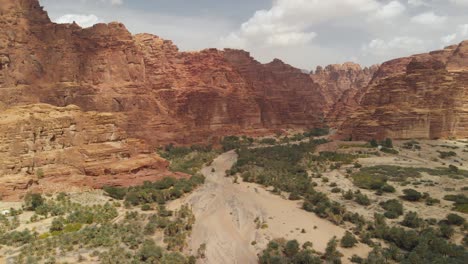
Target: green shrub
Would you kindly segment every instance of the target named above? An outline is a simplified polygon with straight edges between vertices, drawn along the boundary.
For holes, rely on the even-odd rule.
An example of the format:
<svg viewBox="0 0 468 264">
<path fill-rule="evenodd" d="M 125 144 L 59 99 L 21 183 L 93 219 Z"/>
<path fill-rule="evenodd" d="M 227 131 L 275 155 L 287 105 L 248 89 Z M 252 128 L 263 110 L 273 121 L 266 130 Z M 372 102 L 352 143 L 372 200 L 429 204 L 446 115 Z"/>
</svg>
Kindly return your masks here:
<svg viewBox="0 0 468 264">
<path fill-rule="evenodd" d="M 343 198 L 346 200 L 353 200 L 354 198 L 354 192 L 353 194 L 352 190 L 348 190 L 348 191 L 343 193 Z"/>
<path fill-rule="evenodd" d="M 143 204 L 141 208 L 143 212 L 144 211 L 148 211 L 152 210 L 151 206 L 149 205 L 151 204 Z"/>
<path fill-rule="evenodd" d="M 455 214 L 452 213 L 447 215 L 447 222 L 451 225 L 461 226 L 462 225 L 465 223 L 465 219 L 462 217 L 456 214 Z"/>
<path fill-rule="evenodd" d="M 386 183 L 386 184 L 383 185 L 380 190 L 384 191 L 382 192 L 391 193 L 395 193 L 396 191 L 396 189 L 391 185 Z"/>
<path fill-rule="evenodd" d="M 271 145 L 275 145 L 277 143 L 276 140 L 277 139 L 271 138 L 263 138 L 265 139 L 261 139 L 259 142 L 260 144 Z"/>
<path fill-rule="evenodd" d="M 350 248 L 354 247 L 357 243 L 358 242 L 354 235 L 351 233 L 347 231 L 346 231 L 345 235 L 342 238 L 340 242 L 340 246 L 344 248 Z"/>
<path fill-rule="evenodd" d="M 352 175 L 353 181 L 353 182 L 356 186 L 360 188 L 376 190 L 381 188 L 386 184 L 387 178 L 386 176 L 375 175 L 365 172 L 367 171 L 360 170 L 362 171 L 356 173 Z"/>
<path fill-rule="evenodd" d="M 450 225 L 443 223 L 439 225 L 439 231 L 442 236 L 448 239 L 452 237 L 455 231 Z"/>
<path fill-rule="evenodd" d="M 30 211 L 34 211 L 39 207 L 43 205 L 45 200 L 44 199 L 41 195 L 42 194 L 34 193 L 27 193 L 24 199 L 24 209 Z"/>
<path fill-rule="evenodd" d="M 422 194 L 419 192 L 413 189 L 405 189 L 403 190 L 404 196 L 403 194 L 402 198 L 408 201 L 412 201 L 413 202 L 418 201 L 422 198 Z"/>
<path fill-rule="evenodd" d="M 451 151 L 446 152 L 444 151 L 438 151 L 439 153 L 440 158 L 444 159 L 452 157 L 457 156 L 457 154 L 455 152 Z"/>
<path fill-rule="evenodd" d="M 291 240 L 286 243 L 284 250 L 285 255 L 289 257 L 292 257 L 296 255 L 299 251 L 300 250 L 298 241 L 296 240 Z"/>
<path fill-rule="evenodd" d="M 330 129 L 327 127 L 323 127 L 325 128 L 315 128 L 309 131 L 304 133 L 303 135 L 306 137 L 319 137 L 328 135 L 330 133 Z"/>
<path fill-rule="evenodd" d="M 424 219 L 419 218 L 417 213 L 415 212 L 410 212 L 406 213 L 403 220 L 401 224 L 404 226 L 412 228 L 417 228 L 421 227 L 424 221 L 422 220 Z"/>
<path fill-rule="evenodd" d="M 384 214 L 384 216 L 390 219 L 394 219 L 399 217 L 399 216 L 403 215 L 403 206 L 400 201 L 399 201 L 396 199 L 392 199 L 384 202 L 381 202 L 380 205 L 386 211 Z"/>
<path fill-rule="evenodd" d="M 367 195 L 359 193 L 355 195 L 355 201 L 359 204 L 365 206 L 367 206 L 371 204 L 370 200 Z"/>
<path fill-rule="evenodd" d="M 126 188 L 122 188 L 109 186 L 105 186 L 103 189 L 109 196 L 115 199 L 119 200 L 123 200 L 127 192 L 127 190 Z"/>
<path fill-rule="evenodd" d="M 343 190 L 341 188 L 335 187 L 331 189 L 331 192 L 334 193 L 339 193 Z"/>
<path fill-rule="evenodd" d="M 51 232 L 58 231 L 62 231 L 64 229 L 65 225 L 64 226 L 65 219 L 58 217 L 59 218 L 54 218 L 51 224 L 50 231 Z"/>
</svg>

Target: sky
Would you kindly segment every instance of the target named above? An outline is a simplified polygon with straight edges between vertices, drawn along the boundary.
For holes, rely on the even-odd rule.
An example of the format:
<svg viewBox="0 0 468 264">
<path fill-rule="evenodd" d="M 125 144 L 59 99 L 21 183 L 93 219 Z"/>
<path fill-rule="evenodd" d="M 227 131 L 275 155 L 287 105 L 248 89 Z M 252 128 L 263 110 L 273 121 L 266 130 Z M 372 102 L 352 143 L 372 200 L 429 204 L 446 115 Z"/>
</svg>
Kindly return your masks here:
<svg viewBox="0 0 468 264">
<path fill-rule="evenodd" d="M 351 61 L 367 66 L 384 62 L 391 59 L 439 49 L 468 39 L 468 0 L 222 0 L 39 0 L 55 23 L 70 23 L 75 21 L 83 27 L 89 27 L 96 23 L 121 22 L 133 33 L 150 33 L 173 41 L 182 51 L 191 51 L 209 48 L 234 48 L 247 50 L 258 60 L 265 63 L 277 58 L 296 67 L 312 71 L 317 66 Z"/>
</svg>

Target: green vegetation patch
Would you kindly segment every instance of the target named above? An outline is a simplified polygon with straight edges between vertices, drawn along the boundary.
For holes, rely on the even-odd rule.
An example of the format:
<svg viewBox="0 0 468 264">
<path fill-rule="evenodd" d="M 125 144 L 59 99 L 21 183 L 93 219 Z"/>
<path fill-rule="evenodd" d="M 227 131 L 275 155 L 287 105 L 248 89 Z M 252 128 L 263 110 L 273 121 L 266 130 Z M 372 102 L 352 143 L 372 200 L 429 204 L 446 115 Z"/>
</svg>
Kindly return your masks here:
<svg viewBox="0 0 468 264">
<path fill-rule="evenodd" d="M 17 252 L 7 258 L 14 263 L 54 263 L 61 258 L 74 258 L 76 262 L 88 261 L 103 263 L 149 263 L 182 264 L 195 263 L 195 257 L 189 257 L 182 254 L 187 244 L 186 240 L 190 233 L 195 220 L 193 213 L 187 205 L 183 205 L 180 210 L 173 212 L 166 209 L 165 202 L 177 197 L 182 193 L 187 192 L 203 182 L 204 178 L 198 174 L 189 179 L 177 180 L 170 177 L 157 182 L 147 182 L 140 186 L 125 188 L 105 188 L 110 196 L 126 200 L 127 211 L 119 216 L 117 208 L 121 206 L 118 202 L 87 206 L 72 202 L 66 194 L 61 193 L 54 199 L 47 199 L 38 194 L 30 194 L 26 196 L 23 209 L 35 212 L 30 221 L 35 222 L 52 217 L 51 225 L 48 232 L 40 234 L 27 229 L 23 231 L 10 231 L 19 226 L 6 218 L 7 222 L 0 221 L 0 245 L 4 245 L 18 247 Z M 142 213 L 131 205 L 141 205 L 147 206 L 148 210 Z M 155 235 L 162 238 L 162 242 L 156 245 Z M 159 205 L 149 204 L 157 201 Z M 5 224 L 12 228 L 7 229 Z"/>
<path fill-rule="evenodd" d="M 126 188 L 108 187 L 104 187 L 104 190 L 107 194 L 115 199 L 125 200 L 126 204 L 134 206 L 155 203 L 164 204 L 165 202 L 179 198 L 184 194 L 190 192 L 199 185 L 203 184 L 205 179 L 203 175 L 199 174 L 195 174 L 189 179 L 176 179 L 171 177 L 167 177 L 158 182 L 145 182 L 143 185 Z"/>
<path fill-rule="evenodd" d="M 169 169 L 174 172 L 181 172 L 192 175 L 200 171 L 203 166 L 204 165 L 213 161 L 213 160 L 219 153 L 214 150 L 209 146 L 199 146 L 195 145 L 190 147 L 174 147 L 173 145 L 169 145 L 164 148 L 164 150 L 159 150 L 159 154 L 164 158 L 170 161 Z"/>
<path fill-rule="evenodd" d="M 447 168 L 442 167 L 435 169 L 424 168 L 406 167 L 386 165 L 375 166 L 362 168 L 357 172 L 352 175 L 353 181 L 355 185 L 361 188 L 377 190 L 384 187 L 385 183 L 389 181 L 405 182 L 408 178 L 417 178 L 421 176 L 421 173 L 427 173 L 434 176 L 448 176 L 454 178 L 463 178 L 468 177 L 468 171 L 460 170 L 454 166 L 451 166 Z M 387 192 L 392 192 L 390 187 Z"/>
<path fill-rule="evenodd" d="M 453 201 L 454 203 L 454 205 L 453 210 L 467 214 L 468 214 L 468 198 L 466 195 L 462 194 L 458 194 L 456 195 L 448 195 L 444 196 L 444 200 Z"/>
<path fill-rule="evenodd" d="M 325 161 L 338 162 L 344 164 L 349 164 L 353 163 L 356 159 L 360 157 L 359 155 L 349 154 L 345 153 L 341 153 L 325 151 L 324 152 L 320 152 L 319 156 L 313 156 L 312 159 L 314 161 Z"/>
<path fill-rule="evenodd" d="M 287 241 L 284 239 L 276 239 L 269 242 L 266 249 L 259 255 L 259 264 L 282 263 L 299 263 L 318 264 L 322 263 L 321 259 L 317 256 L 315 252 L 312 248 L 310 242 L 306 243 L 301 246 L 297 240 L 293 240 Z"/>
</svg>

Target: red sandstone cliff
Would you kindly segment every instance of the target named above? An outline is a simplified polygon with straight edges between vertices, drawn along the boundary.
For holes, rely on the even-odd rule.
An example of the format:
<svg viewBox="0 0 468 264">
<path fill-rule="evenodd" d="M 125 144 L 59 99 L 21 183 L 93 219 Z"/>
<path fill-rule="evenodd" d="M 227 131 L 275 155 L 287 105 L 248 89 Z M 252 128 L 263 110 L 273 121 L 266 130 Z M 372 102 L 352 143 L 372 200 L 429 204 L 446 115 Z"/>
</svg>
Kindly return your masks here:
<svg viewBox="0 0 468 264">
<path fill-rule="evenodd" d="M 417 138 L 428 139 L 454 137 L 468 137 L 468 96 L 467 92 L 468 78 L 468 40 L 460 44 L 448 47 L 442 50 L 394 60 L 385 63 L 379 68 L 369 86 L 365 88 L 355 98 L 359 105 L 351 114 L 341 128 L 341 136 L 350 136 L 354 139 L 365 139 L 389 137 L 402 139 Z"/>
<path fill-rule="evenodd" d="M 378 68 L 377 65 L 367 68 L 363 68 L 358 64 L 347 62 L 349 63 L 330 65 L 324 68 L 320 67 L 317 67 L 316 71 L 310 75 L 313 81 L 319 85 L 321 93 L 324 95 L 325 107 L 327 113 L 326 118 L 328 125 L 334 127 L 338 127 L 357 106 L 357 102 L 355 100 L 356 96 L 369 84 Z"/>
<path fill-rule="evenodd" d="M 1 0 L 7 3 L 1 7 L 0 27 L 5 34 L 0 34 L 0 51 L 2 64 L 0 72 L 0 100 L 5 107 L 31 103 L 46 103 L 58 106 L 77 105 L 86 111 L 120 112 L 120 125 L 130 136 L 144 139 L 152 145 L 159 145 L 171 142 L 186 143 L 205 142 L 211 138 L 241 132 L 246 133 L 279 128 L 293 127 L 304 128 L 322 125 L 321 118 L 325 115 L 323 91 L 306 74 L 278 60 L 268 64 L 260 64 L 243 51 L 231 50 L 222 51 L 211 49 L 198 52 L 180 52 L 172 42 L 147 34 L 132 36 L 120 23 L 100 24 L 84 29 L 76 25 L 58 25 L 51 22 L 36 0 Z"/>
<path fill-rule="evenodd" d="M 319 86 L 312 82 L 308 75 L 278 60 L 265 64 L 260 64 L 243 51 L 210 49 L 199 52 L 180 52 L 172 42 L 147 34 L 132 36 L 121 23 L 100 24 L 84 29 L 75 24 L 61 25 L 52 23 L 37 0 L 0 0 L 0 111 L 2 115 L 0 133 L 0 191 L 4 196 L 19 195 L 32 188 L 40 188 L 65 185 L 99 187 L 106 184 L 125 185 L 136 184 L 170 174 L 166 169 L 168 163 L 151 152 L 155 146 L 174 142 L 184 144 L 216 142 L 220 136 L 238 133 L 264 133 L 273 129 L 290 127 L 305 128 L 323 125 L 324 99 Z M 37 170 L 43 171 L 46 177 L 38 179 Z"/>
</svg>

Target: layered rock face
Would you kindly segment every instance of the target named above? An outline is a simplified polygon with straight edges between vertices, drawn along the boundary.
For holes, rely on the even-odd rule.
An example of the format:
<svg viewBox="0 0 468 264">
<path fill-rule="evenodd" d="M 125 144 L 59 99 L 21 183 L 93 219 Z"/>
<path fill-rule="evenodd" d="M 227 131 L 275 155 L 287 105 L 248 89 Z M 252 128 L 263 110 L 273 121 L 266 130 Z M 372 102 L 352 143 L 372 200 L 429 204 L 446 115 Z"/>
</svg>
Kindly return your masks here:
<svg viewBox="0 0 468 264">
<path fill-rule="evenodd" d="M 221 51 L 212 49 L 199 52 L 181 52 L 170 42 L 148 34 L 132 36 L 122 24 L 116 23 L 96 25 L 90 28 L 82 29 L 75 24 L 58 25 L 51 22 L 36 0 L 3 0 L 6 4 L 1 7 L 0 27 L 7 33 L 0 35 L 0 50 L 2 65 L 0 79 L 0 100 L 5 107 L 31 103 L 46 103 L 58 106 L 77 105 L 86 111 L 120 112 L 124 117 L 119 124 L 130 136 L 144 139 L 154 146 L 172 142 L 184 144 L 215 142 L 219 136 L 237 133 L 256 133 L 277 128 L 297 127 L 304 128 L 318 125 L 325 111 L 322 106 L 323 96 L 319 88 L 307 75 L 296 69 L 279 61 L 263 65 L 254 60 L 246 52 L 233 50 Z"/>
<path fill-rule="evenodd" d="M 0 193 L 3 199 L 14 199 L 19 197 L 29 190 L 40 190 L 50 192 L 73 188 L 99 188 L 106 185 L 127 186 L 160 179 L 165 176 L 173 176 L 182 177 L 185 175 L 177 175 L 167 172 L 168 162 L 158 156 L 141 140 L 127 138 L 126 133 L 121 129 L 117 127 L 117 117 L 108 113 L 84 112 L 75 106 L 69 106 L 62 108 L 44 104 L 31 105 L 14 107 L 0 113 Z"/>
<path fill-rule="evenodd" d="M 316 71 L 311 73 L 310 76 L 314 82 L 318 84 L 323 95 L 324 95 L 326 116 L 328 125 L 334 127 L 338 127 L 357 106 L 356 97 L 369 83 L 378 69 L 378 65 L 363 68 L 358 64 L 347 62 L 349 63 L 330 65 L 324 68 L 319 66 Z"/>
<path fill-rule="evenodd" d="M 453 137 L 468 137 L 468 96 L 467 92 L 468 76 L 468 40 L 458 45 L 448 47 L 442 50 L 395 60 L 383 64 L 376 73 L 369 86 L 363 89 L 356 99 L 359 105 L 341 128 L 341 136 L 350 136 L 354 139 L 379 139 L 387 137 L 402 139 L 418 138 L 429 139 Z"/>
</svg>

